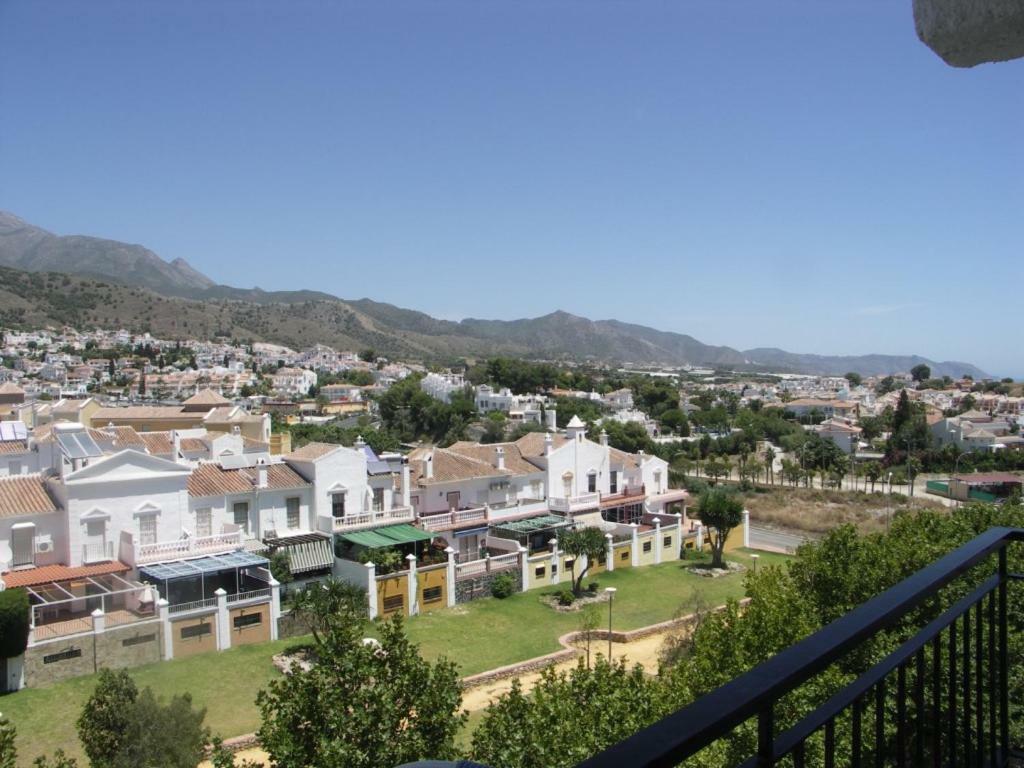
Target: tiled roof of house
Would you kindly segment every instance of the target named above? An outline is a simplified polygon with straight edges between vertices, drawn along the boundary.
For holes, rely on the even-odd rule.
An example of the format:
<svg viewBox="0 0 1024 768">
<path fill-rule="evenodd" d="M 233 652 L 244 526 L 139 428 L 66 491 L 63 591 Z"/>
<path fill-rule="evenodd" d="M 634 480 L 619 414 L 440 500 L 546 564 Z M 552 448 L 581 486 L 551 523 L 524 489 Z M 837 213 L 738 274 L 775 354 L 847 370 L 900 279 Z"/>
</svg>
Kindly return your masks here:
<svg viewBox="0 0 1024 768">
<path fill-rule="evenodd" d="M 209 446 L 203 438 L 193 437 L 185 437 L 181 439 L 181 450 L 185 452 L 204 452 L 209 450 Z"/>
<path fill-rule="evenodd" d="M 192 414 L 184 413 L 180 406 L 129 406 L 125 407 L 103 407 L 97 410 L 92 417 L 93 422 L 99 424 L 105 424 L 109 421 L 120 420 L 146 420 L 194 418 L 201 417 L 202 413 Z"/>
<path fill-rule="evenodd" d="M 611 461 L 620 463 L 624 466 L 634 468 L 639 467 L 639 456 L 629 453 L 613 447 L 609 447 L 609 457 Z"/>
<path fill-rule="evenodd" d="M 0 518 L 6 518 L 29 514 L 39 514 L 56 512 L 58 508 L 48 491 L 42 477 L 37 474 L 0 478 Z"/>
<path fill-rule="evenodd" d="M 432 453 L 433 475 L 429 479 L 426 475 L 426 459 L 409 459 L 410 477 L 413 484 L 421 484 L 439 483 L 478 478 L 511 476 L 515 473 L 508 470 L 499 470 L 490 463 L 456 453 L 447 449 L 435 448 Z"/>
<path fill-rule="evenodd" d="M 112 426 L 99 430 L 113 437 L 114 443 L 114 447 L 118 449 L 133 448 L 139 450 L 144 450 L 146 446 L 144 441 L 140 435 L 130 426 Z"/>
<path fill-rule="evenodd" d="M 188 481 L 189 496 L 198 497 L 221 496 L 226 494 L 247 493 L 255 490 L 258 469 L 254 467 L 235 469 L 225 469 L 214 463 L 203 463 L 193 470 Z M 309 486 L 308 482 L 286 464 L 282 463 L 266 464 L 267 472 L 267 486 L 264 490 L 282 490 Z"/>
<path fill-rule="evenodd" d="M 320 442 L 309 442 L 286 455 L 285 458 L 301 461 L 313 461 L 329 454 L 341 447 L 340 445 Z"/>
<path fill-rule="evenodd" d="M 8 381 L 0 385 L 0 395 L 24 395 L 25 391 L 15 383 Z"/>
<path fill-rule="evenodd" d="M 467 441 L 461 441 L 450 446 L 448 450 L 455 453 L 472 458 L 485 463 L 493 464 L 496 448 L 500 447 L 504 449 L 505 468 L 514 474 L 530 474 L 540 472 L 540 468 L 532 464 L 523 457 L 519 446 L 515 443 L 498 443 L 485 445 Z"/>
<path fill-rule="evenodd" d="M 233 419 L 232 417 L 235 416 L 236 406 L 221 406 L 213 408 L 204 418 L 205 421 L 218 422 L 223 422 L 231 420 L 238 420 L 237 418 Z M 242 417 L 246 414 L 239 414 L 238 418 Z"/>
<path fill-rule="evenodd" d="M 53 423 L 37 426 L 32 431 L 33 437 L 37 443 L 47 443 L 53 441 L 53 429 L 55 425 Z M 87 427 L 86 431 L 93 439 L 99 442 L 106 442 L 111 440 L 111 434 L 101 430 Z"/>
<path fill-rule="evenodd" d="M 532 432 L 523 436 L 515 443 L 524 457 L 540 457 L 544 455 L 545 445 L 545 433 L 537 432 Z M 552 437 L 552 446 L 554 450 L 567 442 L 567 438 L 563 435 L 556 433 L 550 433 Z"/>
<path fill-rule="evenodd" d="M 7 455 L 13 455 L 25 453 L 28 451 L 27 441 L 22 440 L 11 440 L 0 442 L 0 454 Z"/>
<path fill-rule="evenodd" d="M 229 405 L 231 401 L 212 389 L 207 388 L 198 392 L 194 395 L 182 402 L 183 406 L 208 405 L 211 407 L 223 405 Z"/>
<path fill-rule="evenodd" d="M 147 432 L 139 433 L 139 436 L 145 445 L 146 449 L 150 454 L 159 455 L 173 454 L 174 448 L 170 432 L 166 431 L 160 432 Z"/>
<path fill-rule="evenodd" d="M 131 568 L 117 560 L 108 562 L 75 567 L 71 567 L 63 565 L 51 565 L 5 573 L 3 579 L 7 588 L 37 586 L 53 582 L 58 582 L 113 573 L 125 573 Z"/>
</svg>

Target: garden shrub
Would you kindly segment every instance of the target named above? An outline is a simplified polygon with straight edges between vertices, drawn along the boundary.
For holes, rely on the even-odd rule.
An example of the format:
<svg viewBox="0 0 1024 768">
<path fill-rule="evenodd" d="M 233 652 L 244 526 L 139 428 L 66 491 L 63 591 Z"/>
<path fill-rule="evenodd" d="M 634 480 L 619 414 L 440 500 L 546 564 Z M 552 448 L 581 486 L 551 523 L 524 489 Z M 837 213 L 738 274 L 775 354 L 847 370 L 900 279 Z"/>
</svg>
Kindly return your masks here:
<svg viewBox="0 0 1024 768">
<path fill-rule="evenodd" d="M 27 592 L 20 588 L 11 588 L 0 592 L 0 658 L 7 658 L 19 656 L 24 652 L 27 646 L 29 630 L 29 602 Z"/>
<path fill-rule="evenodd" d="M 564 606 L 571 606 L 574 601 L 574 595 L 570 589 L 564 589 L 559 592 L 557 597 L 559 605 Z"/>
<path fill-rule="evenodd" d="M 515 579 L 511 573 L 503 573 L 496 576 L 491 583 L 491 593 L 495 598 L 504 599 L 512 595 L 516 590 L 516 586 Z"/>
</svg>

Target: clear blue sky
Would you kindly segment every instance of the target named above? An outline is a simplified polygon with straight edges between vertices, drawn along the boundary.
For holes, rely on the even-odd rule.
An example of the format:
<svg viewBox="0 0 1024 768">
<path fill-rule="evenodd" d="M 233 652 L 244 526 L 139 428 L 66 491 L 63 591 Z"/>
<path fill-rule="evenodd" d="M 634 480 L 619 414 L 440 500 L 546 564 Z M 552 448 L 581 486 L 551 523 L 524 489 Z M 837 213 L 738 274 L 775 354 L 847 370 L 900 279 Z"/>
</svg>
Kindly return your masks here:
<svg viewBox="0 0 1024 768">
<path fill-rule="evenodd" d="M 0 207 L 59 234 L 83 233 L 142 243 L 168 259 L 182 257 L 221 283 L 270 289 L 317 288 L 351 299 L 366 296 L 450 318 L 536 316 L 559 308 L 586 316 L 637 322 L 740 348 L 767 345 L 818 353 L 909 353 L 974 362 L 995 373 L 1024 375 L 1020 338 L 1024 279 L 1024 60 L 960 71 L 948 67 L 915 38 L 910 0 L 695 2 L 432 2 L 388 3 L 47 2 L 0 0 Z"/>
</svg>

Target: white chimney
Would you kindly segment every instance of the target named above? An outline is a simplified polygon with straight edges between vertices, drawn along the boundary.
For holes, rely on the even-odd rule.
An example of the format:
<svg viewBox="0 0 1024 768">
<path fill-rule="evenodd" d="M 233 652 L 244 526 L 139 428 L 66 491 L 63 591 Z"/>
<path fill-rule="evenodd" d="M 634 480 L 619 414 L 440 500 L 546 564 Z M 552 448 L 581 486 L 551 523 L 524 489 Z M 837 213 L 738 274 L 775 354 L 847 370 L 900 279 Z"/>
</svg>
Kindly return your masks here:
<svg viewBox="0 0 1024 768">
<path fill-rule="evenodd" d="M 553 406 L 545 410 L 546 429 L 550 432 L 557 431 L 557 410 Z"/>
<path fill-rule="evenodd" d="M 425 475 L 427 479 L 432 479 L 434 475 L 433 474 L 433 466 L 432 461 L 433 455 L 432 453 L 425 459 Z"/>
<path fill-rule="evenodd" d="M 179 459 L 181 448 L 181 439 L 178 430 L 171 430 L 172 442 L 172 455 L 171 460 L 177 462 Z"/>
<path fill-rule="evenodd" d="M 236 435 L 240 435 L 240 426 L 235 424 L 232 428 L 232 434 Z"/>
<path fill-rule="evenodd" d="M 608 434 L 603 428 L 599 437 L 601 446 L 608 446 Z"/>
<path fill-rule="evenodd" d="M 495 448 L 494 455 L 494 466 L 500 470 L 505 470 L 505 457 L 504 448 L 500 446 Z"/>
<path fill-rule="evenodd" d="M 265 489 L 268 484 L 268 468 L 265 462 L 261 459 L 257 465 L 257 478 L 256 487 L 260 489 Z"/>
<path fill-rule="evenodd" d="M 550 431 L 544 435 L 544 456 L 549 457 L 553 450 L 553 440 Z"/>
</svg>

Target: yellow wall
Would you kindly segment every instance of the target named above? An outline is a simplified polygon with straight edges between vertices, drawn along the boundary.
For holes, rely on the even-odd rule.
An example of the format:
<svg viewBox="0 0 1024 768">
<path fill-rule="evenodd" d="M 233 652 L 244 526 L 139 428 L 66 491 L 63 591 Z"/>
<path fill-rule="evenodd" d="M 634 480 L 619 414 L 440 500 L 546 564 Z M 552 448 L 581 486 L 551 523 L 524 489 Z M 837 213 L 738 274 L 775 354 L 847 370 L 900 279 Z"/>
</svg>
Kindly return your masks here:
<svg viewBox="0 0 1024 768">
<path fill-rule="evenodd" d="M 639 566 L 645 566 L 655 564 L 655 548 L 657 544 L 655 534 L 651 533 L 646 535 L 640 535 L 638 540 L 639 550 Z M 649 545 L 649 551 L 645 551 L 645 545 Z"/>
<path fill-rule="evenodd" d="M 724 551 L 727 552 L 737 549 L 742 548 L 744 535 L 744 526 L 741 524 L 731 530 L 725 542 Z"/>
<path fill-rule="evenodd" d="M 527 565 L 527 583 L 526 588 L 531 589 L 541 587 L 550 584 L 550 556 L 545 556 L 534 559 L 529 559 Z M 543 568 L 543 573 L 539 578 L 535 574 L 537 568 Z"/>
<path fill-rule="evenodd" d="M 271 640 L 270 613 L 270 605 L 265 603 L 260 605 L 230 610 L 228 624 L 232 647 L 247 644 L 265 642 Z M 235 627 L 235 618 L 253 614 L 260 614 L 260 622 L 240 627 Z"/>
<path fill-rule="evenodd" d="M 400 610 L 408 616 L 408 596 L 407 575 L 403 573 L 378 578 L 377 583 L 378 615 L 384 617 Z M 395 598 L 395 605 L 385 609 L 385 605 L 388 598 Z M 397 597 L 402 597 L 399 606 Z"/>
<path fill-rule="evenodd" d="M 631 567 L 631 544 L 628 540 L 624 542 L 613 544 L 614 556 L 614 568 L 617 569 Z"/>
<path fill-rule="evenodd" d="M 204 652 L 217 650 L 217 627 L 216 614 L 211 613 L 197 618 L 184 619 L 171 622 L 172 643 L 174 658 L 182 658 Z M 195 626 L 202 624 L 208 624 L 210 632 L 194 637 L 184 639 L 181 635 L 182 629 Z"/>
<path fill-rule="evenodd" d="M 419 603 L 421 612 L 429 612 L 447 607 L 447 564 L 428 570 L 422 570 L 418 572 Z M 424 595 L 425 590 L 440 587 L 440 597 L 429 603 Z"/>
</svg>

